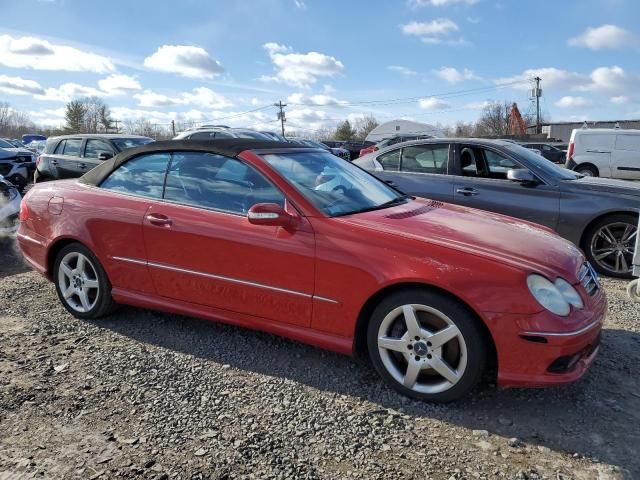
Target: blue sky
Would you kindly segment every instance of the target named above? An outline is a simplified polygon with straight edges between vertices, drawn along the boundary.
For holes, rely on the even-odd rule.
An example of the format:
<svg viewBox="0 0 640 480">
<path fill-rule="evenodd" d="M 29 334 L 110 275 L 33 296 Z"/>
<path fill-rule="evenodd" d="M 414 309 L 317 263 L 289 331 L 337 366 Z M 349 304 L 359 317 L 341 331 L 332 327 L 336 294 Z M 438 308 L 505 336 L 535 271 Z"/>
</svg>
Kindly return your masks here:
<svg viewBox="0 0 640 480">
<path fill-rule="evenodd" d="M 383 0 L 351 1 L 315 0 L 159 1 L 0 0 L 3 19 L 0 28 L 0 100 L 30 115 L 38 124 L 61 125 L 65 102 L 86 95 L 101 95 L 118 120 L 145 118 L 157 123 L 176 121 L 216 121 L 232 125 L 277 129 L 275 101 L 287 102 L 288 128 L 310 133 L 334 125 L 340 119 L 372 114 L 380 121 L 403 117 L 431 123 L 449 124 L 476 119 L 484 102 L 495 100 L 517 101 L 523 113 L 531 108 L 527 92 L 536 73 L 542 78 L 542 111 L 553 120 L 619 119 L 640 117 L 640 3 L 636 0 L 603 0 L 518 2 L 505 0 Z"/>
</svg>

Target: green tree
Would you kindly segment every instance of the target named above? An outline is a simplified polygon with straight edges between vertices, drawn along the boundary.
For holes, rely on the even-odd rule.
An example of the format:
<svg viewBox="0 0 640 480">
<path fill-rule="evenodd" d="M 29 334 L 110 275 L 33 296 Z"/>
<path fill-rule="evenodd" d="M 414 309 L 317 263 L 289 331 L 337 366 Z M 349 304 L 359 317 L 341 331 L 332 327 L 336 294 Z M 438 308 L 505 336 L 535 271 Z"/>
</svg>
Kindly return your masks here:
<svg viewBox="0 0 640 480">
<path fill-rule="evenodd" d="M 82 133 L 85 127 L 85 122 L 86 106 L 84 102 L 80 100 L 74 100 L 66 104 L 65 117 L 66 123 L 64 129 L 66 133 Z"/>
<path fill-rule="evenodd" d="M 334 136 L 335 140 L 350 140 L 354 138 L 357 132 L 351 125 L 351 124 L 347 119 L 345 121 L 339 124 L 336 129 Z"/>
</svg>

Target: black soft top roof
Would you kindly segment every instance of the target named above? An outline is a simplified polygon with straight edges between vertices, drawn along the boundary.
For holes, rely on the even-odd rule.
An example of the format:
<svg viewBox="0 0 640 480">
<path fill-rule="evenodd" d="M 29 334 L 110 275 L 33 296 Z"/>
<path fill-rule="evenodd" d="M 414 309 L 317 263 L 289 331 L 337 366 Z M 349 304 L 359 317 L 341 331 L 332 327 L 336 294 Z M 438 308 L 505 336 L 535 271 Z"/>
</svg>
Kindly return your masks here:
<svg viewBox="0 0 640 480">
<path fill-rule="evenodd" d="M 229 157 L 235 157 L 242 152 L 248 150 L 312 149 L 303 145 L 284 142 L 239 138 L 231 139 L 209 140 L 171 140 L 154 142 L 138 147 L 127 150 L 104 162 L 80 178 L 79 182 L 91 185 L 98 185 L 113 171 L 132 157 L 147 153 L 179 151 L 198 151 L 217 154 Z"/>
</svg>

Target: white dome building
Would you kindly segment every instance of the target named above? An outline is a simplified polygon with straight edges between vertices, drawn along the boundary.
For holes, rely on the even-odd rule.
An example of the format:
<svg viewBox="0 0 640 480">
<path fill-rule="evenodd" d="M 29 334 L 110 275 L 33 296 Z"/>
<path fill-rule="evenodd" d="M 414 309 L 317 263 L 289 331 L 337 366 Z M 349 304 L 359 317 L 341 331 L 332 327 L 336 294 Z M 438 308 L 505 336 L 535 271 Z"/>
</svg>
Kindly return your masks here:
<svg viewBox="0 0 640 480">
<path fill-rule="evenodd" d="M 432 125 L 406 120 L 394 120 L 381 124 L 370 132 L 366 138 L 367 141 L 378 142 L 388 138 L 400 135 L 429 135 L 435 137 L 443 137 L 444 135 L 442 131 Z"/>
</svg>

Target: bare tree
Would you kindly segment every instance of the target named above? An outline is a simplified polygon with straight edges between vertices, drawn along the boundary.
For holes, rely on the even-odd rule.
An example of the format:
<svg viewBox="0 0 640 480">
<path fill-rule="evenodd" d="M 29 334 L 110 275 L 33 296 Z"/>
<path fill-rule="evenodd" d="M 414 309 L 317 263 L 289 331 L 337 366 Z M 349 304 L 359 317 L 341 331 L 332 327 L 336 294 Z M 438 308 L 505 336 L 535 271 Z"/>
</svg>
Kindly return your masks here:
<svg viewBox="0 0 640 480">
<path fill-rule="evenodd" d="M 509 134 L 509 120 L 512 102 L 493 102 L 483 108 L 481 115 L 476 123 L 475 134 L 482 136 L 504 136 Z"/>
<path fill-rule="evenodd" d="M 9 121 L 11 114 L 12 110 L 8 102 L 0 102 L 0 131 L 5 132 L 9 125 Z"/>
<path fill-rule="evenodd" d="M 378 121 L 371 115 L 363 117 L 354 122 L 354 127 L 356 131 L 356 139 L 361 140 L 365 140 L 368 134 L 379 125 Z"/>
</svg>

